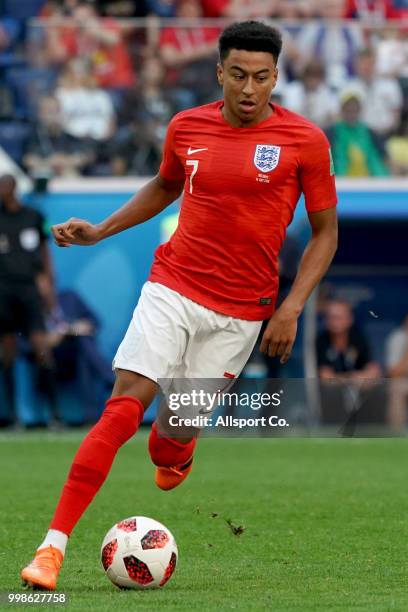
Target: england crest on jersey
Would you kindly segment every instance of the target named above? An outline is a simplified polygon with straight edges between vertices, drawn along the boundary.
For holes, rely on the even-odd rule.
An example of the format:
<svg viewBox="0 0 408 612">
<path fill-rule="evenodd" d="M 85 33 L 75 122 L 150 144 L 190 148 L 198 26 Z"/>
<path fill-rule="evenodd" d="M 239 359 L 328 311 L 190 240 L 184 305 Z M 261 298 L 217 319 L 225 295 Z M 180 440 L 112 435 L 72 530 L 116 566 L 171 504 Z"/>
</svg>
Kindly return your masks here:
<svg viewBox="0 0 408 612">
<path fill-rule="evenodd" d="M 256 147 L 254 157 L 254 163 L 257 169 L 264 173 L 270 172 L 275 169 L 279 162 L 281 147 L 273 145 L 258 144 Z"/>
</svg>

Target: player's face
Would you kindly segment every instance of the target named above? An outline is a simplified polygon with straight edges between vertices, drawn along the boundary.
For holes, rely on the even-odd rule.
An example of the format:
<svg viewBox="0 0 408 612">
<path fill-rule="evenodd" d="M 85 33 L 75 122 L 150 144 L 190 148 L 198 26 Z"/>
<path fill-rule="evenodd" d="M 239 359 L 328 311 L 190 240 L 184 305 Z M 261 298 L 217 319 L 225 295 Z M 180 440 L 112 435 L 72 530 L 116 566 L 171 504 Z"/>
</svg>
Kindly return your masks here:
<svg viewBox="0 0 408 612">
<path fill-rule="evenodd" d="M 222 63 L 217 65 L 217 75 L 219 84 L 223 86 L 224 98 L 224 105 L 223 114 L 227 121 L 236 127 L 249 127 L 267 118 L 271 112 L 269 104 L 272 91 L 276 84 L 278 73 L 274 58 L 269 52 L 248 51 L 232 49 Z"/>
</svg>

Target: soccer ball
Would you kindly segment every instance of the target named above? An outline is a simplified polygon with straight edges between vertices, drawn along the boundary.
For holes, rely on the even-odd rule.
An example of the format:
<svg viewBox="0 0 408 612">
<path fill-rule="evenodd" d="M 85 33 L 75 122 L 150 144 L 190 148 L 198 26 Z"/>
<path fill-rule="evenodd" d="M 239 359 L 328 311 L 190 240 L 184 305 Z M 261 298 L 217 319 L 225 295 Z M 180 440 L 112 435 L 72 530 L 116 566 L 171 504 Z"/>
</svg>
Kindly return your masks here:
<svg viewBox="0 0 408 612">
<path fill-rule="evenodd" d="M 101 561 L 107 576 L 117 587 L 138 589 L 155 588 L 164 586 L 172 575 L 175 569 L 178 557 L 178 551 L 176 543 L 172 534 L 164 525 L 151 518 L 140 516 L 133 516 L 117 523 L 107 533 L 103 541 L 101 549 Z"/>
</svg>

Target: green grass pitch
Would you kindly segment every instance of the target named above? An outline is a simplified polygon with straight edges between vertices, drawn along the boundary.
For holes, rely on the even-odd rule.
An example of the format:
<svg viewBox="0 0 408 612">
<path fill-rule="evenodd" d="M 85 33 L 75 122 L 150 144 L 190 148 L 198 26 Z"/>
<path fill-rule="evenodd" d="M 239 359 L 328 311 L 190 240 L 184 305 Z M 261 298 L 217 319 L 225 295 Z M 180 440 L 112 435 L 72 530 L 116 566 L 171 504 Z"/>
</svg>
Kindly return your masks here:
<svg viewBox="0 0 408 612">
<path fill-rule="evenodd" d="M 147 435 L 143 432 L 120 451 L 108 480 L 72 535 L 58 587 L 70 595 L 67 610 L 140 610 L 152 612 L 206 610 L 341 611 L 408 611 L 407 551 L 408 547 L 407 439 L 201 439 L 192 474 L 179 489 L 165 493 L 155 488 L 152 467 L 147 457 Z M 1 478 L 1 504 L 0 591 L 22 591 L 18 571 L 30 558 L 43 537 L 72 457 L 84 433 L 41 434 L 32 432 L 0 436 Z M 132 514 L 151 516 L 166 524 L 176 537 L 180 554 L 177 570 L 165 588 L 157 591 L 120 591 L 115 589 L 104 575 L 99 558 L 99 550 L 104 534 L 115 522 Z M 227 523 L 228 519 L 245 530 L 238 538 Z"/>
</svg>

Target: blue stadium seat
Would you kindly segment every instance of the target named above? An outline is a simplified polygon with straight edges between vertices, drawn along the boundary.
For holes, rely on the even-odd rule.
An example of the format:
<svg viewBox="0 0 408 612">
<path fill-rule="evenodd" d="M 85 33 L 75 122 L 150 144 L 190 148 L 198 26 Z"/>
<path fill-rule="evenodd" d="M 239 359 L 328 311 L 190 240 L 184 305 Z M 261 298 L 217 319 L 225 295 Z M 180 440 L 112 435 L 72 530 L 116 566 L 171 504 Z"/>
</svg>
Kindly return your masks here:
<svg viewBox="0 0 408 612">
<path fill-rule="evenodd" d="M 40 11 L 46 0 L 3 0 L 2 5 L 2 14 L 21 20 L 25 20 L 38 15 Z"/>
<path fill-rule="evenodd" d="M 15 45 L 21 37 L 23 30 L 23 25 L 20 20 L 7 16 L 0 16 L 0 23 L 1 29 L 5 32 L 7 36 L 8 44 L 4 51 L 12 51 Z"/>
<path fill-rule="evenodd" d="M 5 151 L 16 163 L 20 164 L 24 153 L 24 146 L 28 137 L 29 131 L 29 127 L 25 124 L 16 121 L 8 122 L 0 122 L 0 145 Z"/>
<path fill-rule="evenodd" d="M 16 67 L 10 68 L 6 71 L 5 80 L 14 95 L 15 109 L 15 116 L 21 119 L 31 118 L 34 114 L 35 110 L 35 106 L 41 96 L 48 94 L 54 90 L 56 78 L 56 71 L 46 68 L 37 68 L 24 66 L 26 67 Z"/>
</svg>

